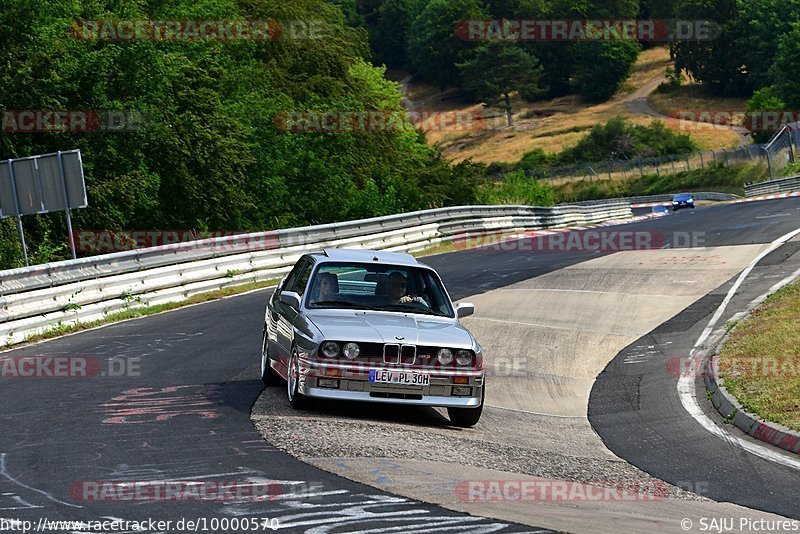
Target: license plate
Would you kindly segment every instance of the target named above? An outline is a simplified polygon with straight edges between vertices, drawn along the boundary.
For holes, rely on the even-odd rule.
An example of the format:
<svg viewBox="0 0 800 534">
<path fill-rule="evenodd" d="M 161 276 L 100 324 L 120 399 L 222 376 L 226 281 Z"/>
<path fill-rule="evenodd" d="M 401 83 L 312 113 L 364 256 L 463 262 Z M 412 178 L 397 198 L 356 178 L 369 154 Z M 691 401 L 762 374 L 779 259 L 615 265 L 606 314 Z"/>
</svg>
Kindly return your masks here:
<svg viewBox="0 0 800 534">
<path fill-rule="evenodd" d="M 431 375 L 406 371 L 401 371 L 382 369 L 370 369 L 369 382 L 421 386 L 425 386 L 429 385 Z"/>
</svg>

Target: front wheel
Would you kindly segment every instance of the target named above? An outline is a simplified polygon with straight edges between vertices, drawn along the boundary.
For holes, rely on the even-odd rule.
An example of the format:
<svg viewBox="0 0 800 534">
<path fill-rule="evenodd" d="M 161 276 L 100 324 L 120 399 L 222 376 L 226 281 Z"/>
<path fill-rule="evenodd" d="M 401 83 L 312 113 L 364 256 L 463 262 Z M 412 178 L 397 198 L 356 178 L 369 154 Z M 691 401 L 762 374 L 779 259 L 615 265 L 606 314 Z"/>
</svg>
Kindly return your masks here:
<svg viewBox="0 0 800 534">
<path fill-rule="evenodd" d="M 282 381 L 279 375 L 274 370 L 270 364 L 268 339 L 266 330 L 265 328 L 262 339 L 261 364 L 261 379 L 265 386 L 271 387 L 280 385 Z"/>
<path fill-rule="evenodd" d="M 458 408 L 448 407 L 447 409 L 449 418 L 452 425 L 460 427 L 471 427 L 478 423 L 481 416 L 485 398 L 485 383 L 482 390 L 481 405 L 474 408 Z"/>
<path fill-rule="evenodd" d="M 287 372 L 288 377 L 287 384 L 288 399 L 294 409 L 305 409 L 308 405 L 308 398 L 299 392 L 299 378 L 300 374 L 299 369 L 299 353 L 296 347 L 292 348 L 292 349 Z"/>
</svg>

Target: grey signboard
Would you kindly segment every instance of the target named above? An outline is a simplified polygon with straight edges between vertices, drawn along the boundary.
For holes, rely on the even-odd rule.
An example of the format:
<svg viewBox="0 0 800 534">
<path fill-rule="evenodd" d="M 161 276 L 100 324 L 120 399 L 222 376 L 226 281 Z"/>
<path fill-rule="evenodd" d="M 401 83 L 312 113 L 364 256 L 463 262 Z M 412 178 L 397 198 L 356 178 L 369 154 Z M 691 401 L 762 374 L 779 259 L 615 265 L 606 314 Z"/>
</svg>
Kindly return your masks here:
<svg viewBox="0 0 800 534">
<path fill-rule="evenodd" d="M 76 208 L 82 208 L 88 206 L 80 150 L 73 150 L 64 152 L 0 161 L 0 218 L 37 214 Z"/>
</svg>

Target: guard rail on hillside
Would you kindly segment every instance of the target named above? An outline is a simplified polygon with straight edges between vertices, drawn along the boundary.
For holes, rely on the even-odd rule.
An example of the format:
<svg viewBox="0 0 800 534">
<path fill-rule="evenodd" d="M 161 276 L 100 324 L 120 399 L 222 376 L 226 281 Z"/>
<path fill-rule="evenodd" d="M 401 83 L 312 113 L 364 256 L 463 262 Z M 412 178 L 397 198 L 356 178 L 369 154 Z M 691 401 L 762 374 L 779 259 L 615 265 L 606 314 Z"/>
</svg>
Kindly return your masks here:
<svg viewBox="0 0 800 534">
<path fill-rule="evenodd" d="M 779 193 L 800 191 L 800 176 L 789 177 L 761 182 L 745 186 L 745 197 L 759 196 Z"/>
<path fill-rule="evenodd" d="M 0 271 L 0 343 L 11 344 L 22 341 L 31 335 L 59 325 L 93 321 L 127 308 L 183 300 L 195 294 L 232 285 L 269 280 L 285 274 L 303 253 L 328 247 L 348 247 L 408 251 L 419 250 L 470 232 L 510 231 L 590 224 L 632 216 L 630 206 L 626 201 L 608 201 L 591 206 L 565 205 L 551 207 L 511 206 L 476 206 L 443 208 L 347 222 L 214 238 L 77 259 L 17 269 Z"/>
<path fill-rule="evenodd" d="M 672 194 L 660 194 L 658 195 L 642 196 L 626 197 L 621 199 L 633 205 L 651 203 L 670 202 L 673 196 Z M 696 200 L 721 201 L 728 201 L 740 199 L 741 197 L 735 194 L 712 192 L 696 192 L 691 193 Z M 574 204 L 589 206 L 609 202 L 606 198 L 605 200 L 581 201 Z"/>
</svg>

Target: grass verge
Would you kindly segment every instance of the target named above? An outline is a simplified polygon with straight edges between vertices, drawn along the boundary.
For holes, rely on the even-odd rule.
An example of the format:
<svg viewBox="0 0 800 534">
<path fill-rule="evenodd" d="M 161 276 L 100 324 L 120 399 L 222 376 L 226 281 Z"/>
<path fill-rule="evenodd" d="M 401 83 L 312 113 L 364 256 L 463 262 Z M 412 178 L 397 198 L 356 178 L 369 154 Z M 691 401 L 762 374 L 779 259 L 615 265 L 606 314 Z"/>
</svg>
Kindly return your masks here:
<svg viewBox="0 0 800 534">
<path fill-rule="evenodd" d="M 276 278 L 261 282 L 253 282 L 224 288 L 194 295 L 185 300 L 177 302 L 170 302 L 151 306 L 133 307 L 109 314 L 104 318 L 92 321 L 66 325 L 61 324 L 50 327 L 42 333 L 30 335 L 22 342 L 13 345 L 6 343 L 4 348 L 19 347 L 68 334 L 90 329 L 120 321 L 152 315 L 179 308 L 232 296 L 276 285 L 280 279 Z"/>
<path fill-rule="evenodd" d="M 584 180 L 567 182 L 554 186 L 558 203 L 635 196 L 697 191 L 711 191 L 744 195 L 743 184 L 748 181 L 756 183 L 767 178 L 768 172 L 767 167 L 756 162 L 747 164 L 726 166 L 712 165 L 705 168 L 668 175 L 631 176 L 627 178 L 607 180 Z"/>
<path fill-rule="evenodd" d="M 749 319 L 738 324 L 721 350 L 719 356 L 720 374 L 728 391 L 735 396 L 746 410 L 763 418 L 783 425 L 791 429 L 800 431 L 800 330 L 796 327 L 800 319 L 800 282 L 795 282 L 768 297 L 762 305 L 754 311 Z"/>
</svg>

